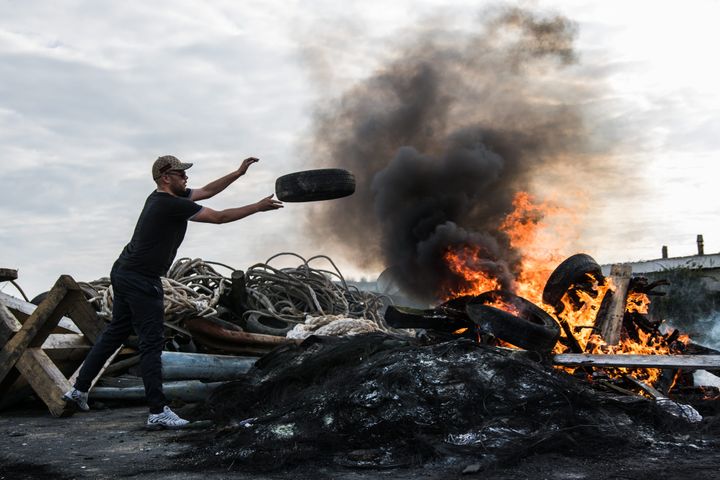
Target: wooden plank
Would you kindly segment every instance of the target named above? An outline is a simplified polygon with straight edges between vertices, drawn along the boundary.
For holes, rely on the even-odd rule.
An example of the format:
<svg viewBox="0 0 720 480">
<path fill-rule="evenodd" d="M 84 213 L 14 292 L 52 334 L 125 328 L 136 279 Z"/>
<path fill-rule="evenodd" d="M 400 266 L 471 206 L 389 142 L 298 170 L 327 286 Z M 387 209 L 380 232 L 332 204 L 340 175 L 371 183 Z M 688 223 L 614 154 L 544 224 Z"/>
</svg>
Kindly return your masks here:
<svg viewBox="0 0 720 480">
<path fill-rule="evenodd" d="M 11 281 L 16 280 L 18 277 L 18 271 L 15 269 L 4 268 L 0 268 L 0 282 Z"/>
<path fill-rule="evenodd" d="M 618 345 L 620 337 L 626 305 L 629 284 L 632 271 L 632 267 L 628 264 L 616 264 L 611 266 L 610 278 L 614 287 L 609 308 L 605 317 L 596 319 L 595 325 L 601 336 L 608 345 Z"/>
<path fill-rule="evenodd" d="M 621 367 L 632 368 L 662 368 L 707 369 L 720 368 L 720 355 L 652 355 L 608 354 L 558 354 L 551 357 L 554 365 L 565 366 Z"/>
<path fill-rule="evenodd" d="M 92 345 L 91 345 L 86 337 L 80 334 L 69 333 L 71 334 L 50 334 L 41 347 L 44 350 L 71 349 L 90 349 Z"/>
<path fill-rule="evenodd" d="M 637 379 L 630 375 L 624 375 L 624 378 L 629 382 L 644 391 L 654 399 L 667 398 L 664 394 L 653 387 Z"/>
<path fill-rule="evenodd" d="M 37 306 L 16 297 L 0 292 L 0 304 L 4 305 L 21 321 L 22 321 L 31 315 L 37 308 Z M 58 323 L 59 326 L 75 333 L 82 333 L 81 331 L 70 318 L 63 316 Z"/>
<path fill-rule="evenodd" d="M 59 320 L 60 316 L 57 312 L 57 308 L 61 303 L 64 297 L 64 287 L 53 287 L 45 302 L 35 310 L 22 326 L 5 344 L 0 350 L 0 381 L 2 381 L 25 351 L 31 344 L 38 341 L 42 344 Z M 8 325 L 1 323 L 0 328 L 7 330 Z"/>
<path fill-rule="evenodd" d="M 0 304 L 0 346 L 5 345 L 15 333 L 23 327 L 5 305 Z"/>
<path fill-rule="evenodd" d="M 39 327 L 36 333 L 30 342 L 29 346 L 35 348 L 41 347 L 41 346 L 57 326 L 59 320 L 68 309 L 71 303 L 70 299 L 63 297 L 57 305 L 52 310 L 43 302 L 34 313 L 23 323 L 23 327 L 29 323 L 33 319 L 36 314 L 38 316 L 47 315 L 47 319 Z M 46 314 L 44 311 L 45 309 L 50 310 Z M 17 335 L 16 336 L 22 333 L 22 329 Z"/>
<path fill-rule="evenodd" d="M 32 387 L 34 391 L 43 401 L 48 407 L 52 415 L 57 417 L 66 415 L 70 413 L 64 400 L 62 400 L 62 395 L 71 388 L 71 385 L 57 367 L 40 348 L 28 348 L 21 356 L 16 363 L 17 368 Z"/>
<path fill-rule="evenodd" d="M 87 300 L 82 290 L 72 278 L 67 275 L 62 275 L 59 280 L 64 285 L 67 290 L 67 296 L 72 302 L 68 315 L 85 336 L 94 344 L 106 325 L 98 317 L 93 307 Z"/>
</svg>

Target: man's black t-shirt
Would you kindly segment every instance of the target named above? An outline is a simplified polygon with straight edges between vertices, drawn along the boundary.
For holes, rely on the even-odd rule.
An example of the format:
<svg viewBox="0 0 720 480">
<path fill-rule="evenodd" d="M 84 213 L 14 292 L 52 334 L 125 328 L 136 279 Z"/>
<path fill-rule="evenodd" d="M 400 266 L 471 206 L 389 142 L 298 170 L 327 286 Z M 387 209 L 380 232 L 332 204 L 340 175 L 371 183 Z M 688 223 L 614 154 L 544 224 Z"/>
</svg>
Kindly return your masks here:
<svg viewBox="0 0 720 480">
<path fill-rule="evenodd" d="M 188 220 L 200 211 L 202 207 L 189 199 L 191 189 L 186 189 L 184 197 L 179 197 L 163 192 L 153 191 L 147 199 L 140 215 L 131 240 L 125 247 L 119 257 L 118 262 L 122 267 L 143 274 L 153 276 L 162 276 L 166 274 L 174 259 L 178 248 L 182 242 L 186 232 Z"/>
</svg>

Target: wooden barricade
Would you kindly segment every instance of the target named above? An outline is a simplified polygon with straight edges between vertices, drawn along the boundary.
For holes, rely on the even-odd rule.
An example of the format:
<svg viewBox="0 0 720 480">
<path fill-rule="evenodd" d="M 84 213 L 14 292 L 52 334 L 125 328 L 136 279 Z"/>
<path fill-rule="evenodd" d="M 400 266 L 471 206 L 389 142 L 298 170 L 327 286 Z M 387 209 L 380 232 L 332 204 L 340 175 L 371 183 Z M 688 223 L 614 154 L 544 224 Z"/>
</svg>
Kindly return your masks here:
<svg viewBox="0 0 720 480">
<path fill-rule="evenodd" d="M 31 312 L 23 306 L 0 298 L 0 395 L 21 375 L 48 407 L 53 416 L 64 416 L 72 413 L 62 399 L 62 394 L 71 388 L 70 382 L 47 355 L 46 350 L 53 348 L 73 348 L 85 345 L 94 344 L 103 327 L 91 305 L 87 302 L 82 291 L 75 281 L 69 275 L 62 275 L 57 281 L 41 304 Z M 51 334 L 66 314 L 83 335 Z M 24 320 L 23 324 L 18 319 Z"/>
</svg>

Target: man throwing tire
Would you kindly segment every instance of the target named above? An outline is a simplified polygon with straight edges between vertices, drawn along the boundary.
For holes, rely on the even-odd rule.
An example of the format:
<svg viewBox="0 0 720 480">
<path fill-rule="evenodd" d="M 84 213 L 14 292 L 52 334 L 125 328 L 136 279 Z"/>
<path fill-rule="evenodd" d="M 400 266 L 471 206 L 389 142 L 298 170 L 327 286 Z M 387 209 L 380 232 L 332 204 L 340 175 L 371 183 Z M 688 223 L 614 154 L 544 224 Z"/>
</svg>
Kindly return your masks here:
<svg viewBox="0 0 720 480">
<path fill-rule="evenodd" d="M 194 202 L 215 196 L 246 173 L 249 167 L 259 160 L 253 157 L 245 159 L 238 169 L 198 189 L 187 189 L 187 171 L 193 163 L 183 163 L 176 156 L 160 156 L 152 165 L 152 175 L 157 187 L 148 197 L 141 212 L 131 239 L 113 265 L 110 276 L 114 295 L 111 321 L 91 350 L 83 364 L 74 387 L 62 396 L 66 401 L 75 403 L 80 410 L 89 411 L 87 400 L 91 383 L 107 360 L 122 344 L 134 329 L 139 338 L 140 365 L 149 411 L 147 426 L 151 428 L 182 428 L 190 422 L 181 418 L 168 407 L 162 388 L 161 355 L 164 343 L 164 309 L 163 290 L 160 277 L 166 275 L 185 236 L 188 221 L 220 224 L 236 221 L 256 213 L 282 208 L 282 204 L 270 195 L 253 204 L 217 211 Z"/>
</svg>

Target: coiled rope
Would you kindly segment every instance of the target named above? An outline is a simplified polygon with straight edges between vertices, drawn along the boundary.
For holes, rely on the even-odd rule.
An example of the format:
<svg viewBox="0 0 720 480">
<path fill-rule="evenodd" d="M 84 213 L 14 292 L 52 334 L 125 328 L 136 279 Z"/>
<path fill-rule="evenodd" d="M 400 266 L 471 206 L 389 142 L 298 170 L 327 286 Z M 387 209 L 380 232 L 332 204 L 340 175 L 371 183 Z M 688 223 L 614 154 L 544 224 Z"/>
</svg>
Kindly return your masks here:
<svg viewBox="0 0 720 480">
<path fill-rule="evenodd" d="M 303 323 L 307 316 L 318 316 L 337 315 L 354 318 L 365 318 L 378 324 L 384 330 L 388 329 L 381 314 L 382 308 L 390 301 L 388 297 L 374 293 L 361 291 L 356 286 L 349 286 L 334 262 L 328 256 L 319 255 L 306 259 L 296 253 L 284 252 L 271 257 L 264 263 L 259 263 L 249 267 L 245 274 L 249 310 L 243 313 L 245 317 L 256 314 L 294 323 Z M 298 267 L 280 269 L 270 266 L 270 262 L 283 256 L 294 256 L 302 262 Z M 333 270 L 311 268 L 310 263 L 325 260 L 331 265 Z"/>
<path fill-rule="evenodd" d="M 270 257 L 266 262 L 253 265 L 245 272 L 246 289 L 248 294 L 246 317 L 255 314 L 298 324 L 304 323 L 307 317 L 336 316 L 367 319 L 377 324 L 380 330 L 390 330 L 380 312 L 391 301 L 385 296 L 360 290 L 348 284 L 336 265 L 328 256 L 319 255 L 306 259 L 296 253 L 284 252 Z M 233 272 L 233 268 L 224 264 L 200 259 L 180 258 L 172 265 L 167 276 L 161 278 L 164 293 L 165 321 L 168 326 L 177 326 L 183 320 L 190 317 L 205 317 L 215 315 L 222 295 L 231 289 L 232 280 L 218 272 L 213 266 L 223 267 Z M 80 284 L 101 318 L 110 321 L 112 314 L 113 293 L 109 278 L 105 277 L 94 281 Z M 293 268 L 274 268 L 269 262 L 285 256 L 291 256 L 300 260 L 300 266 Z M 332 270 L 312 268 L 309 263 L 323 261 L 331 264 Z"/>
</svg>

